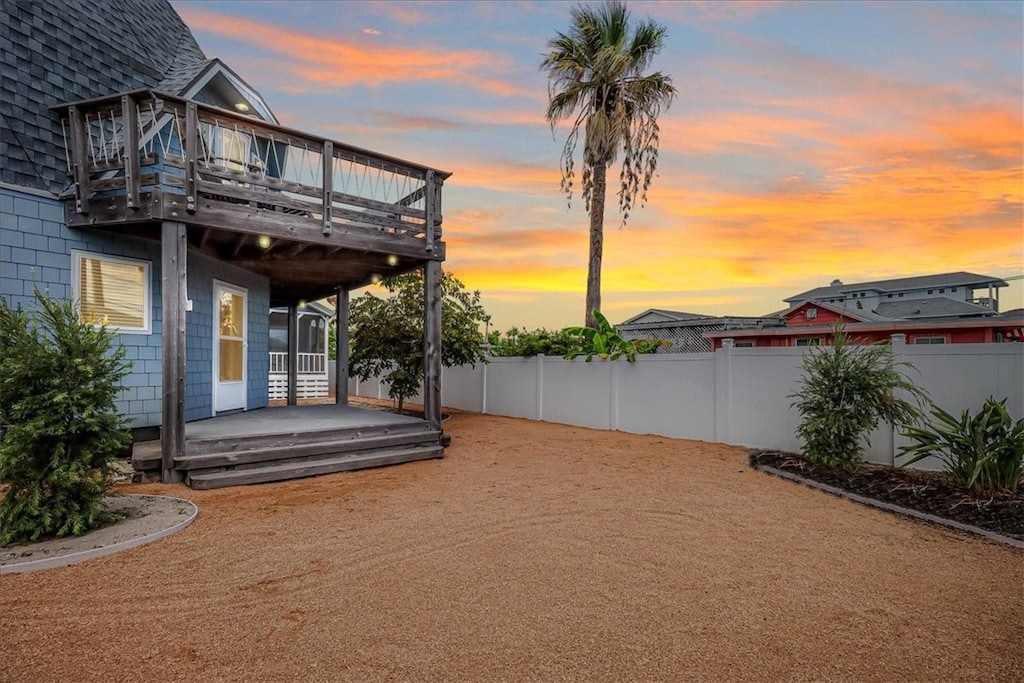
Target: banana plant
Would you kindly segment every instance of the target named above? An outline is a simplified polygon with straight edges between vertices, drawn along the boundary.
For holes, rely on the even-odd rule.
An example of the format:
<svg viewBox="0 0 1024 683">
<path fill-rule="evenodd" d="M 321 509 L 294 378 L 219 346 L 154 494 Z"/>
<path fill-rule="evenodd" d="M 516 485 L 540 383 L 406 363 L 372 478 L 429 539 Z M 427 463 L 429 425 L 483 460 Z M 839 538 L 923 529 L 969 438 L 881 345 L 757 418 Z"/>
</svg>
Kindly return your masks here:
<svg viewBox="0 0 1024 683">
<path fill-rule="evenodd" d="M 584 354 L 586 363 L 592 361 L 595 356 L 601 359 L 614 361 L 624 356 L 630 363 L 635 362 L 637 355 L 654 353 L 659 347 L 670 345 L 667 341 L 654 339 L 630 340 L 621 337 L 615 328 L 600 311 L 595 309 L 592 313 L 598 324 L 598 329 L 586 327 L 568 327 L 564 331 L 574 339 L 573 348 L 562 358 L 571 360 Z"/>
</svg>

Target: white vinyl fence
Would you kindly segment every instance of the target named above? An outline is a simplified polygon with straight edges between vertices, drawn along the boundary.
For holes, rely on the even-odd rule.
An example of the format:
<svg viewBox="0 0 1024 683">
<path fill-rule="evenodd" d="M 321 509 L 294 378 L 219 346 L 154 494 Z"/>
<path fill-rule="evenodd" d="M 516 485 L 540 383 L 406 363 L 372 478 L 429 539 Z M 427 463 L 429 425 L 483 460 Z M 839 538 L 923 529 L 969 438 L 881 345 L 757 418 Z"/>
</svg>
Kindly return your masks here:
<svg viewBox="0 0 1024 683">
<path fill-rule="evenodd" d="M 491 358 L 489 364 L 443 370 L 441 399 L 445 406 L 471 411 L 589 427 L 798 452 L 801 446 L 794 433 L 801 417 L 790 405 L 802 374 L 802 348 L 726 348 L 710 353 L 639 356 L 637 362 L 565 360 L 556 357 L 518 358 Z M 893 343 L 898 360 L 909 362 L 914 368 L 907 373 L 942 408 L 956 415 L 965 408 L 976 411 L 987 397 L 1007 398 L 1007 408 L 1016 419 L 1024 415 L 1024 344 L 908 345 Z M 886 426 L 873 432 L 867 456 L 871 461 L 891 464 L 905 439 Z M 378 381 L 360 382 L 349 380 L 350 394 L 387 399 L 387 387 Z M 922 467 L 937 467 L 926 461 Z"/>
</svg>

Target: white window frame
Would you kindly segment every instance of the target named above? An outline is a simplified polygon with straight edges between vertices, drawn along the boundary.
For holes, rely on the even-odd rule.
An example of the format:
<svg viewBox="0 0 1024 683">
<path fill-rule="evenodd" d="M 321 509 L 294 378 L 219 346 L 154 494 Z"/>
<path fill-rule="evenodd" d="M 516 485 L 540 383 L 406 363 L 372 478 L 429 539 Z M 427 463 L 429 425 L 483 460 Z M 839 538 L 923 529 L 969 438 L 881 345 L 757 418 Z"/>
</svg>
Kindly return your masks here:
<svg viewBox="0 0 1024 683">
<path fill-rule="evenodd" d="M 734 348 L 752 348 L 756 347 L 756 340 L 735 340 L 734 343 Z"/>
<path fill-rule="evenodd" d="M 142 266 L 143 271 L 144 327 L 129 327 L 107 324 L 107 329 L 121 333 L 142 334 L 152 334 L 152 297 L 151 262 L 146 260 L 115 256 L 73 249 L 71 253 L 72 259 L 72 295 L 81 316 L 81 268 L 83 259 L 88 259 Z"/>
<path fill-rule="evenodd" d="M 795 339 L 794 340 L 793 345 L 797 347 L 818 346 L 822 345 L 822 337 L 800 337 Z"/>
<path fill-rule="evenodd" d="M 929 345 L 948 344 L 949 342 L 948 337 L 941 335 L 922 335 L 913 337 L 913 345 Z"/>
</svg>

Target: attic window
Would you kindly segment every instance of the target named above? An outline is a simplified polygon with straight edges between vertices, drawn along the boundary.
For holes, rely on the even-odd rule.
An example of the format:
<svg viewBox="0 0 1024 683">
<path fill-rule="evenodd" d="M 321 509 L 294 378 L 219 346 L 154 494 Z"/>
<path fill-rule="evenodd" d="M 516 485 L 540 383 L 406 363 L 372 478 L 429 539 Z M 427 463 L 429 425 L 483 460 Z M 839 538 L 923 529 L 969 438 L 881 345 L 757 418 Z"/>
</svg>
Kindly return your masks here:
<svg viewBox="0 0 1024 683">
<path fill-rule="evenodd" d="M 808 319 L 812 319 L 816 318 L 818 314 L 818 309 L 811 307 L 813 308 L 808 308 L 805 312 L 805 317 Z"/>
</svg>

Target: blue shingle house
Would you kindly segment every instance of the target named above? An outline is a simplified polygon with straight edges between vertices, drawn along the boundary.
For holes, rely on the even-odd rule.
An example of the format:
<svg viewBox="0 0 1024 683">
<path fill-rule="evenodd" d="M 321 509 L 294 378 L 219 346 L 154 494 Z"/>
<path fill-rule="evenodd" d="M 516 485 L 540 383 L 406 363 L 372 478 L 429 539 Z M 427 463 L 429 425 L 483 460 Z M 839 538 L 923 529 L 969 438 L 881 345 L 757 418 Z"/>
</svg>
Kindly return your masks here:
<svg viewBox="0 0 1024 683">
<path fill-rule="evenodd" d="M 0 0 L 0 39 L 3 75 L 0 93 L 0 294 L 9 306 L 34 306 L 33 287 L 79 302 L 82 318 L 111 327 L 133 363 L 118 408 L 132 418 L 138 439 L 160 437 L 162 478 L 201 487 L 260 482 L 441 455 L 440 394 L 440 275 L 446 249 L 441 238 L 440 190 L 449 173 L 281 126 L 260 94 L 220 60 L 208 59 L 167 0 Z M 339 339 L 347 339 L 347 293 L 383 277 L 421 268 L 425 275 L 425 346 L 427 353 L 424 420 L 381 426 L 382 417 L 347 408 L 343 390 L 336 405 L 300 412 L 292 389 L 286 418 L 268 408 L 269 310 L 283 306 L 296 329 L 299 303 L 334 295 L 339 301 Z M 346 344 L 340 344 L 337 387 L 347 386 Z M 291 369 L 296 369 L 297 331 L 289 334 Z"/>
</svg>

